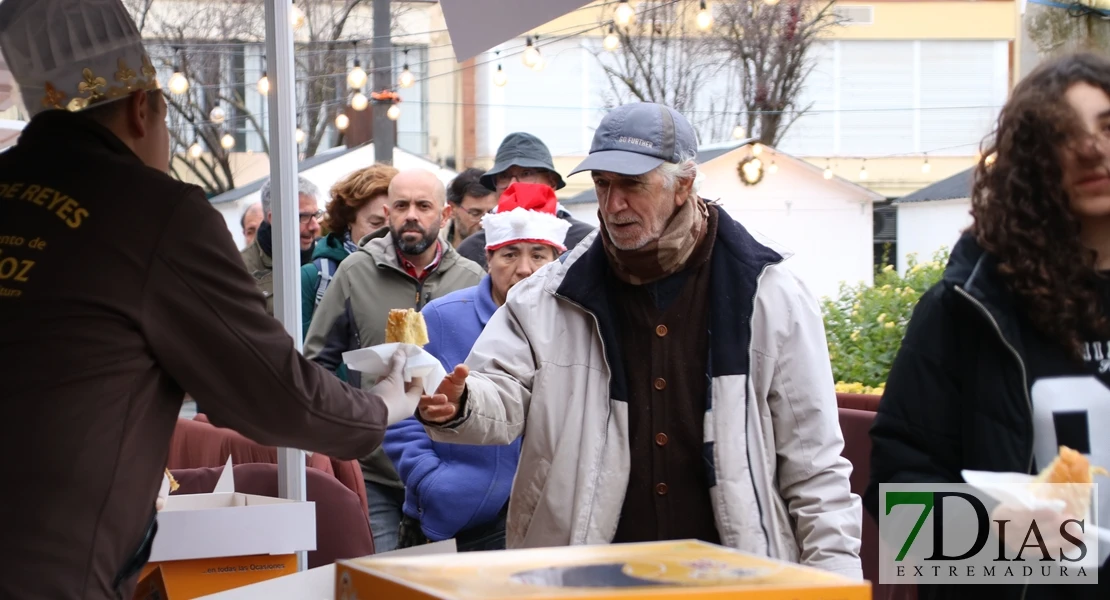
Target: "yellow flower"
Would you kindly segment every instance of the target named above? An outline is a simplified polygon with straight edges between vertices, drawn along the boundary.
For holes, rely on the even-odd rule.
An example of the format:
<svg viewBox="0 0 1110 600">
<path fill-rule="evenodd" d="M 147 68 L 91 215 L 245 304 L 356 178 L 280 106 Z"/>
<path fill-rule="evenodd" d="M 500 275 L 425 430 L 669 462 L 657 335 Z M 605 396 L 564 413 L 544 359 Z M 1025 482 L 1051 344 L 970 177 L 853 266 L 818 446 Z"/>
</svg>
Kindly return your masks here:
<svg viewBox="0 0 1110 600">
<path fill-rule="evenodd" d="M 858 311 L 856 310 L 852 310 L 850 314 L 852 317 L 858 316 Z"/>
<path fill-rule="evenodd" d="M 891 289 L 891 285 L 889 284 L 884 284 L 881 289 L 884 290 L 889 290 Z"/>
<path fill-rule="evenodd" d="M 881 313 L 877 318 L 877 322 L 881 324 L 884 323 L 885 319 L 886 319 L 886 315 L 885 313 Z"/>
<path fill-rule="evenodd" d="M 855 302 L 853 306 L 853 309 L 858 311 L 861 307 L 860 303 L 859 302 Z"/>
<path fill-rule="evenodd" d="M 857 330 L 858 331 L 853 331 L 850 336 L 851 341 L 857 341 L 859 338 L 859 331 Z"/>
<path fill-rule="evenodd" d="M 886 322 L 884 325 L 885 328 L 890 329 L 895 327 L 895 323 L 893 322 Z"/>
<path fill-rule="evenodd" d="M 893 265 L 889 265 L 884 266 L 883 271 L 884 272 L 892 272 L 894 269 Z"/>
</svg>

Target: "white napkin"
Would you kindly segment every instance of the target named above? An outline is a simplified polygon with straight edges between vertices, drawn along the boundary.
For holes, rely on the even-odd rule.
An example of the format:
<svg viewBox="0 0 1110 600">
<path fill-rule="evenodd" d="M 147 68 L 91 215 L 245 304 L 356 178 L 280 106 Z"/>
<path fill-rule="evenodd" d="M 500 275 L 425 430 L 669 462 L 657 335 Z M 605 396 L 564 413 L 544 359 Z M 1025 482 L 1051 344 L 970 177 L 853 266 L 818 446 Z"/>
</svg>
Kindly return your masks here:
<svg viewBox="0 0 1110 600">
<path fill-rule="evenodd" d="M 966 482 L 1004 504 L 1021 507 L 1031 510 L 1047 510 L 1058 513 L 1066 507 L 1062 500 L 1041 498 L 1032 493 L 1020 493 L 1022 488 L 1013 485 L 1022 484 L 1031 485 L 1036 483 L 1036 476 L 1014 472 L 994 472 L 963 470 L 961 474 Z M 1098 565 L 1104 565 L 1110 557 L 1110 529 L 1103 527 L 1096 527 L 1094 533 L 1098 539 Z M 1089 539 L 1093 537 L 1089 531 L 1084 537 Z"/>
<path fill-rule="evenodd" d="M 404 379 L 407 383 L 415 377 L 421 377 L 425 394 L 433 394 L 447 374 L 440 361 L 417 345 L 410 344 L 388 343 L 343 353 L 343 359 L 349 369 L 359 372 L 373 381 L 389 373 L 389 361 L 398 348 L 402 348 L 408 357 L 404 371 Z M 384 398 L 388 411 L 388 424 L 392 425 L 413 415 L 417 407 L 416 402 L 410 402 L 406 395 L 399 398 Z"/>
<path fill-rule="evenodd" d="M 167 475 L 164 471 L 162 481 L 156 500 L 156 511 L 160 511 L 165 507 L 166 499 L 170 493 L 171 484 Z"/>
</svg>

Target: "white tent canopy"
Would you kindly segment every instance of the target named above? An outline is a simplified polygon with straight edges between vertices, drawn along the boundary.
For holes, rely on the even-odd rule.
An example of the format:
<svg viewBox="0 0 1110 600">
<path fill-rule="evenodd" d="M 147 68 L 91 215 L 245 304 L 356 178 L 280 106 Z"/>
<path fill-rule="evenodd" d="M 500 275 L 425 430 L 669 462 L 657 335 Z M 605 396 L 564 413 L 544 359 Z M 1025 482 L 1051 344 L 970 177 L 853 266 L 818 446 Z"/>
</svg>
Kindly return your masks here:
<svg viewBox="0 0 1110 600">
<path fill-rule="evenodd" d="M 462 62 L 504 42 L 588 4 L 591 0 L 441 0 L 441 6 L 457 61 Z"/>
</svg>

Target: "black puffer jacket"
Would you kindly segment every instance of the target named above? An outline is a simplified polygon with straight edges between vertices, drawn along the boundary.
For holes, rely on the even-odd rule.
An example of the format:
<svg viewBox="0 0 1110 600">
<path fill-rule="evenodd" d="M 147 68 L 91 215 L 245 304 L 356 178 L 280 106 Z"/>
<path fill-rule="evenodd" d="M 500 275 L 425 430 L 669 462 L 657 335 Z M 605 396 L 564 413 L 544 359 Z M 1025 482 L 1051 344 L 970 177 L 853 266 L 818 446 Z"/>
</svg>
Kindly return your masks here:
<svg viewBox="0 0 1110 600">
<path fill-rule="evenodd" d="M 1034 473 L 1032 409 L 1015 299 L 996 271 L 996 260 L 967 235 L 956 244 L 942 280 L 924 295 L 915 310 L 891 372 L 871 432 L 872 444 L 870 483 L 864 499 L 866 509 L 878 519 L 880 483 L 962 483 L 961 469 Z M 1067 586 L 1072 589 L 1050 591 L 1041 586 L 920 586 L 920 599 L 982 598 L 985 592 L 993 598 L 1073 598 L 1072 592 L 1095 586 Z M 1098 588 L 1081 591 L 1084 596 L 1104 590 L 1110 582 L 1102 579 Z"/>
</svg>

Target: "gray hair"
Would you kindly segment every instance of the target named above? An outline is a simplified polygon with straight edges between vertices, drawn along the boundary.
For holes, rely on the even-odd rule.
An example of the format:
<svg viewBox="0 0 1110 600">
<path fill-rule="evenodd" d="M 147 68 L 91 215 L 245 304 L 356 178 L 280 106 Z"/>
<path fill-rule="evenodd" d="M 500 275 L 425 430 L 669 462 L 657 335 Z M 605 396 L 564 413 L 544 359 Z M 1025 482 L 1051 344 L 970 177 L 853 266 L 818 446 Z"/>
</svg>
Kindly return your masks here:
<svg viewBox="0 0 1110 600">
<path fill-rule="evenodd" d="M 678 162 L 665 162 L 654 170 L 663 178 L 664 188 L 670 190 L 674 190 L 679 180 L 689 180 L 692 182 L 697 181 L 698 171 L 696 160 L 693 156 L 680 156 Z M 691 185 L 691 194 L 696 195 L 697 191 L 696 186 Z"/>
<path fill-rule="evenodd" d="M 319 200 L 319 190 L 316 185 L 301 176 L 298 176 L 298 195 L 308 196 L 316 200 Z M 261 189 L 261 201 L 263 209 L 263 219 L 268 220 L 271 213 L 271 208 L 270 185 L 271 181 L 268 177 Z"/>
</svg>

